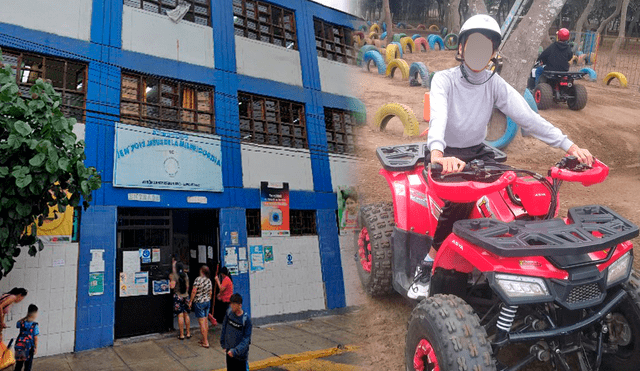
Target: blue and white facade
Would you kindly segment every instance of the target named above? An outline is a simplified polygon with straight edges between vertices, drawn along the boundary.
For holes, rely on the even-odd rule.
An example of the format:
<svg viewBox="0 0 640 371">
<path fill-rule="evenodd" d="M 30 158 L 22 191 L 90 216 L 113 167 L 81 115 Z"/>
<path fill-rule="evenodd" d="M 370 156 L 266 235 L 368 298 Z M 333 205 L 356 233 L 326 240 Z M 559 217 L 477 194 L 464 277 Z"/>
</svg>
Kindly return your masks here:
<svg viewBox="0 0 640 371">
<path fill-rule="evenodd" d="M 334 153 L 328 147 L 324 113 L 326 108 L 363 112 L 363 107 L 353 96 L 348 82 L 354 66 L 318 57 L 314 32 L 314 19 L 351 29 L 354 17 L 308 0 L 273 0 L 262 2 L 291 10 L 295 14 L 296 48 L 288 48 L 237 35 L 234 31 L 234 0 L 207 0 L 211 15 L 209 25 L 185 20 L 174 22 L 167 15 L 129 5 L 140 1 L 120 0 L 68 0 L 63 3 L 44 0 L 6 0 L 0 15 L 0 48 L 84 63 L 87 67 L 85 119 L 78 127 L 86 142 L 87 165 L 95 166 L 102 175 L 102 188 L 95 192 L 91 207 L 82 213 L 79 243 L 58 244 L 35 257 L 21 256 L 13 272 L 0 282 L 0 290 L 22 285 L 31 291 L 27 300 L 15 307 L 7 323 L 22 317 L 31 301 L 41 307 L 41 334 L 39 356 L 104 347 L 113 344 L 118 292 L 118 222 L 121 211 L 128 208 L 177 210 L 180 214 L 198 210 L 215 212 L 216 256 L 223 256 L 224 249 L 236 242 L 238 246 L 265 245 L 274 246 L 274 260 L 268 270 L 234 275 L 235 290 L 245 297 L 245 307 L 256 318 L 341 308 L 350 304 L 346 294 L 336 214 L 336 191 L 338 186 L 355 184 L 350 168 L 356 163 L 353 157 Z M 206 152 L 210 162 L 181 161 L 179 169 L 198 175 L 200 169 L 208 169 L 197 183 L 207 183 L 207 189 L 145 186 L 133 179 L 136 174 L 129 165 L 118 162 L 117 142 L 127 140 L 116 135 L 117 127 L 124 124 L 121 118 L 125 74 L 133 74 L 212 87 L 215 129 L 211 133 L 170 131 L 178 139 L 194 135 L 201 148 L 190 148 L 201 155 Z M 304 106 L 307 147 L 296 149 L 280 145 L 260 145 L 243 140 L 241 135 L 238 92 L 299 103 Z M 316 234 L 290 237 L 250 237 L 247 233 L 247 209 L 260 209 L 260 185 L 262 181 L 289 182 L 291 210 L 314 210 Z M 105 280 L 103 295 L 88 295 L 92 250 L 103 250 Z M 142 160 L 141 174 L 154 166 L 153 152 L 147 147 L 149 165 Z M 287 255 L 293 255 L 295 264 L 287 270 Z M 344 246 L 352 243 L 350 237 L 342 237 Z M 151 129 L 140 127 L 138 134 Z"/>
</svg>

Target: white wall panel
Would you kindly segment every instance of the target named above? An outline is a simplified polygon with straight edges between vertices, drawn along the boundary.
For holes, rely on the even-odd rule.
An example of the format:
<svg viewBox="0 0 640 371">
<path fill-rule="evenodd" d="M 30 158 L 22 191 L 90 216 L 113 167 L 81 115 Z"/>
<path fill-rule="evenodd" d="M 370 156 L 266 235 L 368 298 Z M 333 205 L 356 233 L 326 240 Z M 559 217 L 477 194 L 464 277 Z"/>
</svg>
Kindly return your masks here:
<svg viewBox="0 0 640 371">
<path fill-rule="evenodd" d="M 122 45 L 123 49 L 155 56 L 213 68 L 214 66 L 213 32 L 211 27 L 201 25 L 186 21 L 175 23 L 165 15 L 145 11 L 128 6 L 124 6 L 123 13 L 122 38 Z"/>
<path fill-rule="evenodd" d="M 347 306 L 354 306 L 366 304 L 366 297 L 361 284 L 357 269 L 357 263 L 354 258 L 355 250 L 355 236 L 351 234 L 339 236 L 340 248 L 345 290 L 346 302 Z"/>
<path fill-rule="evenodd" d="M 357 176 L 358 172 L 357 170 L 358 162 L 356 158 L 349 156 L 330 154 L 329 156 L 331 175 L 331 179 L 334 192 L 337 190 L 339 186 L 355 186 L 357 183 Z"/>
<path fill-rule="evenodd" d="M 299 52 L 295 50 L 239 36 L 235 36 L 237 73 L 239 74 L 276 81 L 291 85 L 303 86 Z"/>
<path fill-rule="evenodd" d="M 92 0 L 66 0 L 63 2 L 47 0 L 3 0 L 0 4 L 2 8 L 0 11 L 0 22 L 12 24 L 61 36 L 79 39 L 89 41 L 91 29 Z"/>
<path fill-rule="evenodd" d="M 245 188 L 260 188 L 261 181 L 284 182 L 289 182 L 289 190 L 313 190 L 313 178 L 309 151 L 275 146 L 268 146 L 249 144 L 241 144 L 243 180 L 243 184 Z"/>
<path fill-rule="evenodd" d="M 342 63 L 328 60 L 327 58 L 317 57 L 318 61 L 321 84 L 321 91 L 344 96 L 354 96 L 353 86 L 355 85 L 349 82 L 355 78 L 356 69 L 357 67 Z"/>
<path fill-rule="evenodd" d="M 248 246 L 254 245 L 273 246 L 274 260 L 266 263 L 263 271 L 250 272 L 251 315 L 255 318 L 314 310 L 322 310 L 326 309 L 324 286 L 322 279 L 318 236 L 301 236 L 294 237 L 248 238 Z M 292 254 L 292 265 L 287 264 L 287 254 Z"/>
</svg>

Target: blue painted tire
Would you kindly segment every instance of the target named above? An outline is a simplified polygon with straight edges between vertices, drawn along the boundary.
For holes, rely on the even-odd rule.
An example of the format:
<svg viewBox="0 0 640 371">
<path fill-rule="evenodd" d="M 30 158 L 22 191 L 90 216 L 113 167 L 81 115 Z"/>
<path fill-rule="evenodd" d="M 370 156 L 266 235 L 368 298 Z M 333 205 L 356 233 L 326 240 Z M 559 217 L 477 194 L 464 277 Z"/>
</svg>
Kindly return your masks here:
<svg viewBox="0 0 640 371">
<path fill-rule="evenodd" d="M 364 25 L 360 26 L 359 30 L 362 31 L 367 32 L 369 31 L 369 27 L 367 25 Z"/>
<path fill-rule="evenodd" d="M 581 56 L 579 55 L 585 54 L 581 51 L 578 51 L 574 54 L 577 56 Z"/>
<path fill-rule="evenodd" d="M 372 22 L 371 21 L 367 21 L 367 25 L 370 26 L 372 25 Z"/>
<path fill-rule="evenodd" d="M 363 45 L 359 50 L 357 54 L 356 63 L 357 66 L 361 66 L 363 61 L 364 54 L 368 51 L 373 50 L 378 51 L 378 48 L 374 45 Z"/>
<path fill-rule="evenodd" d="M 400 58 L 404 57 L 403 56 L 403 48 L 400 42 L 394 41 L 389 44 L 393 44 L 397 45 L 400 52 Z"/>
<path fill-rule="evenodd" d="M 383 22 L 382 25 L 382 29 L 385 33 L 387 31 L 387 27 L 385 22 Z"/>
<path fill-rule="evenodd" d="M 593 69 L 589 68 L 582 68 L 579 72 L 583 73 L 584 72 L 588 73 L 589 77 L 589 81 L 597 81 L 597 74 Z"/>
<path fill-rule="evenodd" d="M 405 28 L 406 30 L 407 26 L 405 23 L 401 22 L 399 22 L 398 24 L 397 22 L 397 27 L 400 28 Z"/>
<path fill-rule="evenodd" d="M 409 78 L 410 86 L 421 86 L 427 88 L 429 87 L 429 73 L 428 69 L 424 63 L 420 62 L 415 62 L 410 65 Z M 421 81 L 418 80 L 418 76 Z"/>
<path fill-rule="evenodd" d="M 490 145 L 499 149 L 506 147 L 515 137 L 518 131 L 518 127 L 516 123 L 509 117 L 507 117 L 507 123 L 505 132 L 502 137 L 494 141 L 487 141 Z M 527 88 L 524 94 L 524 98 L 532 109 L 536 112 L 539 112 L 533 96 L 531 92 Z"/>
<path fill-rule="evenodd" d="M 412 35 L 412 40 L 414 40 L 420 37 L 421 37 L 423 36 L 419 34 L 416 34 Z"/>
<path fill-rule="evenodd" d="M 444 50 L 445 48 L 444 42 L 442 38 L 439 35 L 431 34 L 428 40 L 430 49 L 435 51 L 435 48 L 434 48 L 436 44 L 439 45 L 439 50 Z"/>
<path fill-rule="evenodd" d="M 385 30 L 380 36 L 380 40 L 382 40 L 386 38 L 387 37 L 387 33 Z"/>
<path fill-rule="evenodd" d="M 376 50 L 369 50 L 364 54 L 363 61 L 363 68 L 367 69 L 367 71 L 370 71 L 370 64 L 369 62 L 373 61 L 377 68 L 380 75 L 386 75 L 386 65 L 382 56 L 381 53 Z"/>
</svg>

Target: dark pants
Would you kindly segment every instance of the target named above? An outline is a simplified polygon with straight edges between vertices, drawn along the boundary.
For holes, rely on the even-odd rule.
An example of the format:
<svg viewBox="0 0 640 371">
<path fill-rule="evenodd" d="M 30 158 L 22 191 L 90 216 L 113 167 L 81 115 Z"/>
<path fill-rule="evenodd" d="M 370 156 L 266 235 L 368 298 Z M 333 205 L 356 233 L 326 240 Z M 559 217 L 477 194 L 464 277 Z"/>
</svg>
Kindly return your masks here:
<svg viewBox="0 0 640 371">
<path fill-rule="evenodd" d="M 226 357 L 227 367 L 227 371 L 246 371 L 248 368 L 247 360 L 245 359 L 241 359 L 233 357 L 230 357 L 227 353 Z"/>
<path fill-rule="evenodd" d="M 25 361 L 16 361 L 15 371 L 22 371 L 24 365 L 24 371 L 31 371 L 32 367 L 33 359 L 33 355 L 32 355 Z"/>
<path fill-rule="evenodd" d="M 467 219 L 476 203 L 456 203 L 445 200 L 445 204 L 439 217 L 433 240 L 433 248 L 437 251 L 446 238 L 451 234 L 455 221 Z M 482 160 L 488 163 L 495 163 L 495 154 L 483 144 L 465 148 L 458 148 L 448 147 L 444 149 L 444 157 L 455 157 L 467 163 L 473 160 Z M 426 159 L 427 163 L 430 159 L 430 155 Z"/>
<path fill-rule="evenodd" d="M 216 298 L 213 312 L 213 316 L 220 325 L 224 320 L 225 316 L 230 304 L 229 302 L 225 302 L 221 301 Z"/>
</svg>

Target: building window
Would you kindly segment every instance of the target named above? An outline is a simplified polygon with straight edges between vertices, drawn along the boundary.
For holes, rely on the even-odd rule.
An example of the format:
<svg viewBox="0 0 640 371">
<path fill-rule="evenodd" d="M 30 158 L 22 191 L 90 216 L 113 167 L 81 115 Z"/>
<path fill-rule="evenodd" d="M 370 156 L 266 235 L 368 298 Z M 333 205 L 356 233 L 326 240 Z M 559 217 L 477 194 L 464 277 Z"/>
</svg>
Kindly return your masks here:
<svg viewBox="0 0 640 371">
<path fill-rule="evenodd" d="M 238 92 L 238 101 L 240 121 L 240 132 L 243 141 L 280 146 L 298 148 L 308 148 L 305 119 L 304 105 L 300 103 Z"/>
<path fill-rule="evenodd" d="M 353 112 L 325 107 L 324 112 L 328 150 L 332 152 L 336 153 L 355 154 L 355 126 L 357 121 Z"/>
<path fill-rule="evenodd" d="M 346 27 L 328 23 L 318 18 L 314 18 L 314 24 L 317 54 L 319 57 L 323 57 L 335 61 L 350 64 L 355 64 L 355 50 L 353 47 L 352 30 Z"/>
<path fill-rule="evenodd" d="M 214 91 L 212 87 L 190 84 L 148 76 L 128 74 L 122 74 L 121 105 L 122 123 L 158 128 L 211 133 L 215 133 L 214 108 Z"/>
<path fill-rule="evenodd" d="M 10 65 L 15 74 L 20 91 L 23 97 L 30 98 L 29 90 L 35 83 L 38 78 L 49 81 L 57 92 L 61 94 L 61 109 L 66 116 L 76 118 L 77 121 L 84 122 L 86 95 L 87 65 L 79 62 L 34 54 L 10 51 L 3 49 L 2 54 L 5 65 Z"/>
<path fill-rule="evenodd" d="M 187 21 L 206 26 L 211 26 L 211 19 L 210 0 L 183 0 L 189 5 L 189 9 L 183 19 Z M 179 0 L 124 0 L 124 5 L 125 5 L 151 12 L 166 15 L 167 11 L 173 10 L 178 6 Z"/>
<path fill-rule="evenodd" d="M 316 210 L 290 210 L 290 232 L 291 236 L 317 235 L 316 222 Z M 260 213 L 260 209 L 246 209 L 246 215 L 247 233 L 248 237 L 261 237 Z"/>
<path fill-rule="evenodd" d="M 264 2 L 251 0 L 233 0 L 234 27 L 236 35 L 273 44 L 291 49 L 297 49 L 296 25 L 295 20 L 294 11 Z"/>
</svg>

